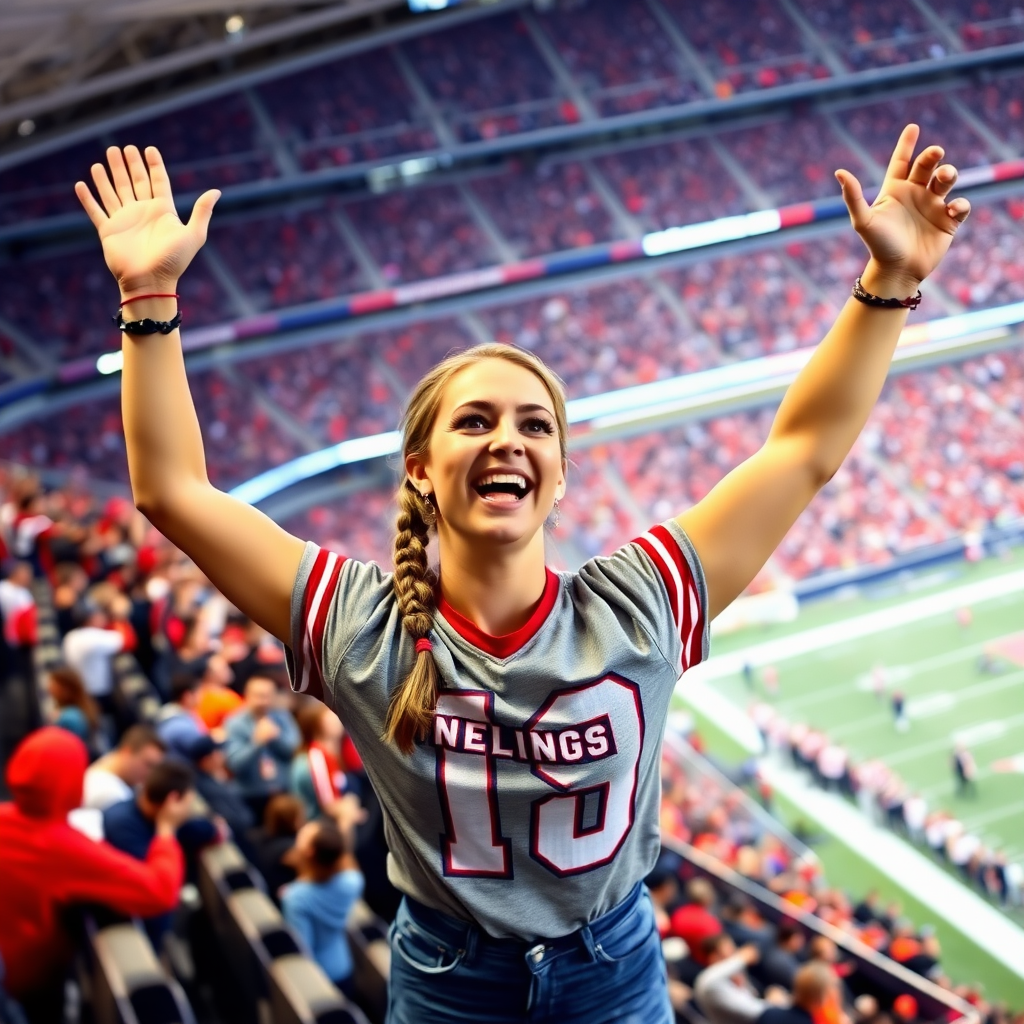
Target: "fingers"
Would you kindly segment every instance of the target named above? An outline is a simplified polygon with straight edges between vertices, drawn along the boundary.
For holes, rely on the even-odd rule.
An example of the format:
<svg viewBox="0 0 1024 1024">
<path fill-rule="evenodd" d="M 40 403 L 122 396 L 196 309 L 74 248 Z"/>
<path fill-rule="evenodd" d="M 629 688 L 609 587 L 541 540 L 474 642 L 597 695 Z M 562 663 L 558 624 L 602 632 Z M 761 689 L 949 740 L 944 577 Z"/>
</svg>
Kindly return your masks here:
<svg viewBox="0 0 1024 1024">
<path fill-rule="evenodd" d="M 205 242 L 210 221 L 214 207 L 221 195 L 219 190 L 214 189 L 203 193 L 196 201 L 188 224 L 189 228 L 198 232 L 202 241 Z"/>
<path fill-rule="evenodd" d="M 153 197 L 171 199 L 170 181 L 160 153 L 154 146 L 148 146 L 145 151 L 145 157 L 149 170 L 149 174 Z"/>
<path fill-rule="evenodd" d="M 966 220 L 970 213 L 971 207 L 970 201 L 963 197 L 959 197 L 947 204 L 946 209 L 949 216 L 955 220 L 958 224 L 962 224 Z"/>
<path fill-rule="evenodd" d="M 895 147 L 886 171 L 886 178 L 906 179 L 910 169 L 914 148 L 919 138 L 920 130 L 916 124 L 908 124 L 903 130 Z"/>
<path fill-rule="evenodd" d="M 958 176 L 956 168 L 948 164 L 944 164 L 937 169 L 932 176 L 928 184 L 930 190 L 940 197 L 946 196 L 951 190 L 955 184 Z"/>
<path fill-rule="evenodd" d="M 92 194 L 87 184 L 82 181 L 77 181 L 74 187 L 75 193 L 92 223 L 98 230 L 107 219 L 107 215 Z"/>
<path fill-rule="evenodd" d="M 110 181 L 106 168 L 100 162 L 91 166 L 91 174 L 100 200 L 107 214 L 111 216 L 123 206 Z"/>
<path fill-rule="evenodd" d="M 928 185 L 933 175 L 940 163 L 944 155 L 943 147 L 933 145 L 928 147 L 921 152 L 914 162 L 907 177 L 911 183 L 921 185 Z"/>
<path fill-rule="evenodd" d="M 124 154 L 135 197 L 140 200 L 152 198 L 149 174 L 137 147 L 130 145 L 125 147 Z"/>
<path fill-rule="evenodd" d="M 122 152 L 118 147 L 109 147 L 106 152 L 113 184 L 122 206 L 134 202 L 136 198 Z"/>
<path fill-rule="evenodd" d="M 858 230 L 866 224 L 870 216 L 870 207 L 864 198 L 862 188 L 857 178 L 847 170 L 842 169 L 835 171 L 835 176 L 841 186 L 843 198 L 849 211 L 852 224 Z"/>
</svg>

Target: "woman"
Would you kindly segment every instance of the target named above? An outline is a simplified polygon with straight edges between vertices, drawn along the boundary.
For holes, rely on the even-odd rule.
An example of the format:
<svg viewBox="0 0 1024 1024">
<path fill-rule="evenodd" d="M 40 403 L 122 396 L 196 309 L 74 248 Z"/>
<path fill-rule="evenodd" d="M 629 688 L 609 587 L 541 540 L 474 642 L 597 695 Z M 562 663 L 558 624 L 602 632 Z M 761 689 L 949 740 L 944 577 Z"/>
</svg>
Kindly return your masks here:
<svg viewBox="0 0 1024 1024">
<path fill-rule="evenodd" d="M 204 240 L 218 192 L 201 195 L 186 226 L 175 214 L 166 170 L 156 149 L 108 149 L 108 165 L 91 168 L 99 203 L 82 181 L 75 190 L 98 231 L 106 260 L 122 291 L 124 318 L 123 419 L 135 502 L 157 528 L 190 555 L 228 599 L 290 646 L 294 688 L 320 697 L 345 720 L 387 815 L 391 878 L 406 895 L 394 927 L 389 1021 L 582 1021 L 672 1021 L 653 910 L 640 882 L 658 857 L 659 750 L 669 699 L 680 672 L 707 655 L 707 624 L 747 586 L 820 487 L 833 475 L 852 446 L 879 394 L 913 294 L 943 256 L 970 204 L 945 200 L 957 177 L 935 145 L 912 158 L 919 130 L 912 124 L 901 134 L 879 196 L 869 207 L 853 174 L 837 171 L 852 221 L 871 253 L 856 293 L 786 395 L 764 448 L 732 472 L 702 502 L 606 558 L 593 559 L 576 574 L 557 575 L 545 568 L 543 524 L 565 490 L 567 427 L 561 384 L 539 360 L 512 347 L 482 347 L 444 361 L 419 384 L 406 412 L 394 574 L 308 546 L 209 484 L 177 332 L 176 282 Z M 426 551 L 430 533 L 436 530 L 441 576 L 430 573 Z"/>
<path fill-rule="evenodd" d="M 93 756 L 97 754 L 102 736 L 99 710 L 96 703 L 86 691 L 80 673 L 67 666 L 59 666 L 50 670 L 46 678 L 46 687 L 54 707 L 53 724 L 69 731 L 83 741 Z"/>
<path fill-rule="evenodd" d="M 290 788 L 303 802 L 307 818 L 313 820 L 323 814 L 332 816 L 337 813 L 338 801 L 352 789 L 342 765 L 342 742 L 344 731 L 341 721 L 335 713 L 319 701 L 312 701 L 299 708 L 295 716 L 302 738 L 302 744 L 292 761 L 290 775 Z"/>
</svg>

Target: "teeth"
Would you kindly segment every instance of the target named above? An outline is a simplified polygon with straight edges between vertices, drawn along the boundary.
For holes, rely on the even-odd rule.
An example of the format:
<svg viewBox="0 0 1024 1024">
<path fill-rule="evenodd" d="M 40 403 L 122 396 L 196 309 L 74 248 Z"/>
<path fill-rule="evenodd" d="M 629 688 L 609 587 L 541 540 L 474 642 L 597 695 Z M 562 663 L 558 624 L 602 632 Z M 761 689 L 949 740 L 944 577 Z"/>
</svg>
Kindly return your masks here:
<svg viewBox="0 0 1024 1024">
<path fill-rule="evenodd" d="M 482 486 L 494 484 L 512 484 L 517 486 L 524 490 L 527 488 L 527 481 L 523 475 L 495 473 L 486 476 L 477 481 L 477 486 Z"/>
</svg>

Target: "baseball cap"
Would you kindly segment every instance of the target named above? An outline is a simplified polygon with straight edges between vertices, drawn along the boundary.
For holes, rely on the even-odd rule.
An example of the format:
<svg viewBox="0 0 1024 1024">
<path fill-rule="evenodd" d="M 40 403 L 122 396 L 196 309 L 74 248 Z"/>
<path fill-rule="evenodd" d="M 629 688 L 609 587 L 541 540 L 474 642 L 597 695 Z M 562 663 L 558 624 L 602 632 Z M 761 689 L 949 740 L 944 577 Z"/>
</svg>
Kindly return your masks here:
<svg viewBox="0 0 1024 1024">
<path fill-rule="evenodd" d="M 198 736 L 189 742 L 184 751 L 187 758 L 193 762 L 198 762 L 213 752 L 223 747 L 223 743 L 216 741 L 210 734 L 206 733 Z"/>
</svg>

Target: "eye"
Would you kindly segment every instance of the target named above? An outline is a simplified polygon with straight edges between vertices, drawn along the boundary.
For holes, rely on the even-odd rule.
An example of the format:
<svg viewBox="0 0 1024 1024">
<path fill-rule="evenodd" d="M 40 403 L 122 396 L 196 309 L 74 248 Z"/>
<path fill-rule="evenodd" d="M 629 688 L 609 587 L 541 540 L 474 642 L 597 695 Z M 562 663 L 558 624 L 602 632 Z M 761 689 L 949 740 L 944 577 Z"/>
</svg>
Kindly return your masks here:
<svg viewBox="0 0 1024 1024">
<path fill-rule="evenodd" d="M 460 430 L 467 429 L 479 429 L 487 427 L 487 422 L 485 418 L 482 414 L 474 412 L 469 412 L 457 417 L 452 424 L 452 428 Z"/>
<path fill-rule="evenodd" d="M 551 423 L 546 419 L 539 417 L 534 417 L 524 421 L 520 428 L 525 432 L 535 434 L 543 434 L 550 435 L 554 433 L 554 429 Z"/>
</svg>

